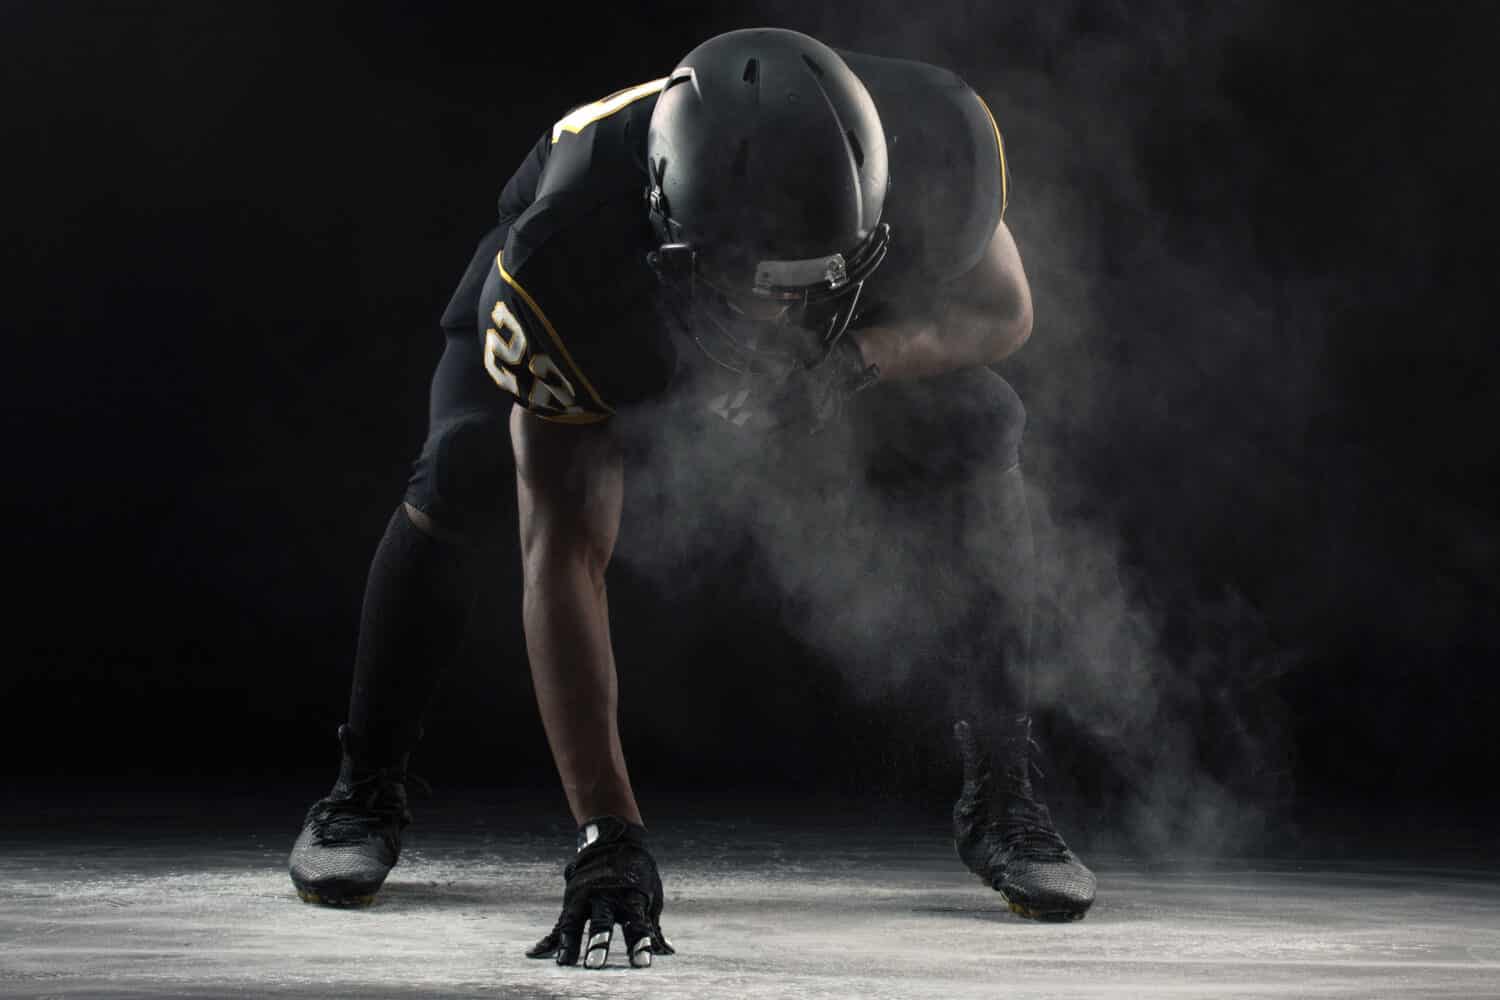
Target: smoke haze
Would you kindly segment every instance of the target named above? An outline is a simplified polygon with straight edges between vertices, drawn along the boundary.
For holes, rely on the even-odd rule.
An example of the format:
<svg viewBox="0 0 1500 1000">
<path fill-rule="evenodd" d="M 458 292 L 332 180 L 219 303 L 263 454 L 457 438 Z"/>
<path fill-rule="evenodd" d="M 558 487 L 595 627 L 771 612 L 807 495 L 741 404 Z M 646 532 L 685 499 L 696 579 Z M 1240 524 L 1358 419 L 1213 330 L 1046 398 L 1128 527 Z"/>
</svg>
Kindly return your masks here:
<svg viewBox="0 0 1500 1000">
<path fill-rule="evenodd" d="M 1254 123 L 1236 101 L 1234 72 L 1268 29 L 1266 6 L 1232 5 L 1194 13 L 1164 3 L 1117 10 L 1077 3 L 923 21 L 909 8 L 818 26 L 776 17 L 841 47 L 949 65 L 989 101 L 1006 137 L 1013 183 L 1009 216 L 1033 287 L 1037 318 L 1033 340 L 1001 370 L 1020 391 L 1031 418 L 1023 453 L 1037 553 L 1034 705 L 1054 720 L 1049 785 L 1060 794 L 1105 790 L 1105 826 L 1135 850 L 1184 853 L 1242 850 L 1263 840 L 1266 822 L 1292 795 L 1293 750 L 1275 680 L 1298 665 L 1302 652 L 1277 640 L 1237 582 L 1194 560 L 1195 532 L 1239 533 L 1235 519 L 1264 492 L 1297 487 L 1296 471 L 1276 445 L 1300 438 L 1331 390 L 1320 364 L 1327 318 L 1316 279 L 1279 273 L 1254 216 L 1273 180 Z M 759 555 L 750 566 L 775 592 L 764 599 L 868 701 L 908 695 L 914 683 L 942 684 L 940 637 L 982 597 L 942 553 L 891 541 L 932 538 L 931 511 L 888 505 L 833 545 L 828 503 L 872 508 L 835 457 L 848 442 L 829 439 L 768 474 L 753 440 L 683 434 L 680 419 L 664 455 L 636 475 L 661 487 L 663 523 L 651 523 L 652 502 L 637 512 L 620 557 L 655 581 L 689 587 L 702 553 L 743 532 Z M 989 569 L 994 592 L 1012 586 L 1014 534 L 986 538 L 987 521 L 954 526 Z M 1298 588 L 1299 559 L 1289 552 L 1276 587 Z"/>
</svg>

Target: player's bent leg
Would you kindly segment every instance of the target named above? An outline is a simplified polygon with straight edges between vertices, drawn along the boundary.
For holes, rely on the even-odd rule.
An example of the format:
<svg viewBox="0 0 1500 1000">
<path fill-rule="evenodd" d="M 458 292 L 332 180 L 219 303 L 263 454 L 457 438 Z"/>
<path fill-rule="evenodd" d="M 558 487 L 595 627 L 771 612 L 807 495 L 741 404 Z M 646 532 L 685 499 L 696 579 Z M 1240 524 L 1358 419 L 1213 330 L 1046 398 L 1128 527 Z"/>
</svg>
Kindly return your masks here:
<svg viewBox="0 0 1500 1000">
<path fill-rule="evenodd" d="M 510 401 L 485 375 L 479 342 L 474 333 L 480 291 L 510 228 L 503 221 L 481 239 L 442 317 L 447 343 L 430 382 L 428 436 L 412 471 L 403 504 L 393 513 L 372 561 L 363 604 L 347 724 L 339 730 L 344 759 L 332 791 L 310 809 L 289 861 L 293 880 L 304 899 L 334 903 L 369 901 L 399 857 L 401 832 L 409 819 L 405 802 L 406 764 L 441 676 L 458 649 L 475 592 L 470 576 L 475 563 L 473 543 L 504 531 L 514 534 L 514 489 L 507 426 Z"/>
<path fill-rule="evenodd" d="M 945 661 L 932 667 L 947 678 L 949 713 L 963 766 L 963 784 L 953 811 L 955 846 L 965 866 L 1004 897 L 1014 913 L 1039 920 L 1080 919 L 1094 902 L 1097 880 L 1063 841 L 1031 781 L 1035 751 L 1030 720 L 1031 623 L 1034 601 L 1034 553 L 1019 459 L 1026 410 L 1006 381 L 987 369 L 976 369 L 899 386 L 883 400 L 870 398 L 880 409 L 868 419 L 878 443 L 870 464 L 872 481 L 905 506 L 928 513 L 927 518 L 902 518 L 917 533 L 917 549 L 951 567 L 964 599 L 929 615 Z"/>
<path fill-rule="evenodd" d="M 303 900 L 338 905 L 370 902 L 399 858 L 402 832 L 410 820 L 406 797 L 407 761 L 421 731 L 421 721 L 447 665 L 457 653 L 474 594 L 469 574 L 474 538 L 498 530 L 497 520 L 511 526 L 513 490 L 506 423 L 471 414 L 436 424 L 416 465 L 405 503 L 395 511 L 373 559 L 365 595 L 347 724 L 339 729 L 343 753 L 339 775 L 331 791 L 310 808 L 288 863 L 292 880 Z"/>
<path fill-rule="evenodd" d="M 954 712 L 979 713 L 975 721 L 988 731 L 1002 718 L 1015 715 L 1024 696 L 1027 641 L 1034 585 L 1033 554 L 1019 456 L 1026 411 L 1014 391 L 996 374 L 980 367 L 925 379 L 881 384 L 858 397 L 857 430 L 865 485 L 856 517 L 865 546 L 878 547 L 887 587 L 899 587 L 905 613 L 884 623 L 879 645 L 906 657 L 912 670 L 920 672 L 933 704 L 923 706 L 934 722 L 925 736 L 947 750 Z"/>
</svg>

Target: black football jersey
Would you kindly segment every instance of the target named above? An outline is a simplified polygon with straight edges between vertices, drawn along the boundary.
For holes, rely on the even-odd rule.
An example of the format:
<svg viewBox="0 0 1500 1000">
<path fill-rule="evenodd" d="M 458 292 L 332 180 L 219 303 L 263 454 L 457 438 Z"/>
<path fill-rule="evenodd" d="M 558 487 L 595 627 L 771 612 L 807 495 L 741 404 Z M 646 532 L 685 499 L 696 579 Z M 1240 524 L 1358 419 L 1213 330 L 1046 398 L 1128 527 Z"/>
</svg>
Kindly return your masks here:
<svg viewBox="0 0 1500 1000">
<path fill-rule="evenodd" d="M 567 112 L 537 144 L 502 192 L 499 213 L 509 232 L 480 293 L 478 314 L 486 370 L 495 383 L 540 417 L 563 422 L 593 422 L 607 418 L 617 407 L 652 398 L 670 389 L 682 347 L 646 256 L 656 245 L 643 198 L 648 181 L 645 154 L 649 120 L 666 78 L 620 91 Z M 871 93 L 887 136 L 890 183 L 881 218 L 893 230 L 889 255 L 865 285 L 861 301 L 864 316 L 885 303 L 921 303 L 943 281 L 959 276 L 977 263 L 1007 204 L 1009 181 L 1001 135 L 986 104 L 954 73 L 925 63 L 840 52 Z"/>
</svg>

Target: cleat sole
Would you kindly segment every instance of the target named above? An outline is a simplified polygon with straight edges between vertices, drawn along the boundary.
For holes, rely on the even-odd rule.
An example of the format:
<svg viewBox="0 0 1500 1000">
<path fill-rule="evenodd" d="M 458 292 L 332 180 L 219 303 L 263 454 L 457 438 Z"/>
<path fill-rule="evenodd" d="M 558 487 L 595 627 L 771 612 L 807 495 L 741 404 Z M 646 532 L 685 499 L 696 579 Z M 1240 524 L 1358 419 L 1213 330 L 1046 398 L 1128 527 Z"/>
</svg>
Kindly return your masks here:
<svg viewBox="0 0 1500 1000">
<path fill-rule="evenodd" d="M 1010 900 L 1002 891 L 1001 896 L 1005 899 L 1010 911 L 1021 917 L 1042 922 L 1071 922 L 1083 919 L 1087 911 L 1087 906 L 1080 910 L 1044 910 L 1031 907 L 1021 902 Z"/>
<path fill-rule="evenodd" d="M 298 888 L 297 895 L 305 903 L 344 908 L 362 907 L 373 905 L 375 898 L 375 893 L 350 896 L 337 896 L 321 894 L 313 890 Z"/>
</svg>

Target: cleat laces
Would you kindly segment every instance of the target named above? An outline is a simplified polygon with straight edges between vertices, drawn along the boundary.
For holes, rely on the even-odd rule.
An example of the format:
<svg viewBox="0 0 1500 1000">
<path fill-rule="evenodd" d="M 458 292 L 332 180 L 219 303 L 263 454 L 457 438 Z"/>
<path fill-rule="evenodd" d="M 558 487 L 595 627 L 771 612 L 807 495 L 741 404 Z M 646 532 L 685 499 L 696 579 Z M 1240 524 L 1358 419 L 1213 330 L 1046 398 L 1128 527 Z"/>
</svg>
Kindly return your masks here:
<svg viewBox="0 0 1500 1000">
<path fill-rule="evenodd" d="M 1018 760 L 1012 757 L 1013 764 L 1001 770 L 1004 777 L 1001 791 L 1003 797 L 1002 818 L 990 820 L 987 831 L 995 835 L 1006 852 L 1040 862 L 1071 862 L 1073 858 L 1070 850 L 1056 830 L 1048 809 L 1034 797 L 1031 775 L 1044 779 L 1045 774 L 1035 760 L 1042 750 L 1039 743 L 1027 732 Z"/>
<path fill-rule="evenodd" d="M 412 819 L 401 797 L 385 793 L 393 785 L 401 783 L 392 769 L 382 768 L 349 782 L 346 792 L 336 797 L 330 796 L 315 802 L 309 811 L 306 822 L 312 826 L 315 842 L 320 846 L 360 845 L 376 831 L 391 851 L 399 850 L 398 830 Z M 430 796 L 431 790 L 427 782 L 415 774 L 408 773 L 403 778 Z"/>
<path fill-rule="evenodd" d="M 1031 860 L 1050 862 L 1066 862 L 1071 860 L 1071 852 L 1054 827 L 1046 808 L 1028 797 L 1018 798 L 1006 806 L 1006 820 L 992 824 L 992 829 L 997 833 L 1005 851 Z"/>
</svg>

